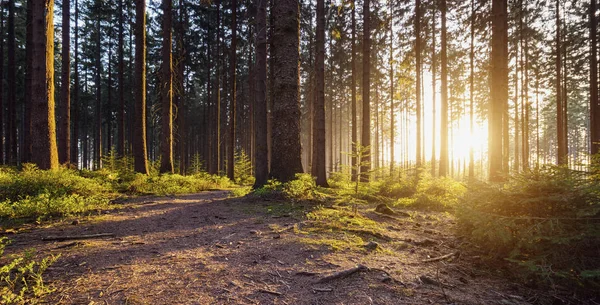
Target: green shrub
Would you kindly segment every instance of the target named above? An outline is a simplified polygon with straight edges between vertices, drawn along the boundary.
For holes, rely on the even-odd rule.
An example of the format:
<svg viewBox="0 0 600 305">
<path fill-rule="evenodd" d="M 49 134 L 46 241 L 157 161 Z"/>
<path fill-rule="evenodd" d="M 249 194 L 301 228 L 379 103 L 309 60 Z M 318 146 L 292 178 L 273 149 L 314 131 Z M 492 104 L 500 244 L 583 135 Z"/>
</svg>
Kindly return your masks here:
<svg viewBox="0 0 600 305">
<path fill-rule="evenodd" d="M 31 218 L 40 218 L 50 216 L 64 216 L 98 209 L 107 205 L 112 194 L 110 184 L 96 179 L 91 179 L 80 176 L 77 171 L 65 168 L 49 171 L 43 171 L 31 164 L 24 164 L 21 172 L 4 169 L 0 171 L 0 210 L 0 219 Z"/>
<path fill-rule="evenodd" d="M 295 179 L 288 182 L 283 185 L 283 193 L 287 198 L 303 200 L 312 199 L 315 197 L 315 192 L 316 186 L 315 179 L 309 174 L 301 173 L 295 175 Z"/>
<path fill-rule="evenodd" d="M 213 189 L 231 187 L 230 180 L 225 177 L 215 176 L 203 173 L 185 176 L 177 174 L 166 174 L 155 176 L 151 176 L 140 174 L 136 174 L 134 180 L 129 183 L 127 189 L 129 193 L 143 194 L 166 195 L 192 193 L 204 191 Z"/>
<path fill-rule="evenodd" d="M 36 261 L 32 251 L 25 252 L 25 254 L 18 256 L 14 255 L 8 258 L 3 258 L 4 247 L 9 243 L 5 237 L 0 237 L 0 261 L 6 261 L 5 264 L 0 265 L 0 303 L 5 304 L 16 304 L 33 303 L 33 300 L 53 291 L 54 290 L 44 285 L 43 275 L 47 268 L 57 260 L 59 256 L 50 256 Z"/>
<path fill-rule="evenodd" d="M 451 178 L 445 177 L 431 177 L 428 173 L 422 172 L 417 182 L 414 178 L 407 178 L 397 183 L 387 184 L 384 183 L 380 192 L 388 195 L 392 194 L 401 195 L 396 201 L 396 205 L 412 206 L 418 208 L 441 211 L 453 209 L 458 203 L 466 191 L 466 187 L 462 183 L 458 182 Z"/>
<path fill-rule="evenodd" d="M 597 261 L 597 250 L 600 246 L 600 222 L 597 217 L 600 210 L 598 191 L 600 187 L 596 181 L 564 168 L 549 167 L 537 172 L 519 175 L 503 187 L 480 184 L 471 185 L 463 203 L 457 209 L 457 217 L 460 230 L 474 242 L 494 256 L 506 259 L 517 267 L 522 274 L 530 279 L 549 282 L 561 281 L 565 284 L 575 284 L 591 287 L 600 288 L 600 265 Z"/>
</svg>

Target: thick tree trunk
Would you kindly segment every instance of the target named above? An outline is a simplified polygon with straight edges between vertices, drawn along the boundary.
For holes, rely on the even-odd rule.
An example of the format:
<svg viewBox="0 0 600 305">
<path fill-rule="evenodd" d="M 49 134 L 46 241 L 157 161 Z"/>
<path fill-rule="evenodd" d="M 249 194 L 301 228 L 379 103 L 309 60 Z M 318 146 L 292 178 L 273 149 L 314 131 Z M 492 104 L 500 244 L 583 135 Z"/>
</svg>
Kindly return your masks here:
<svg viewBox="0 0 600 305">
<path fill-rule="evenodd" d="M 315 93 L 316 95 L 313 112 L 314 117 L 313 134 L 314 139 L 312 148 L 313 150 L 312 171 L 315 175 L 317 185 L 327 187 L 327 182 L 325 160 L 325 92 L 324 73 L 325 45 L 325 17 L 324 0 L 317 0 L 317 18 L 316 41 L 316 61 L 315 66 L 316 80 Z"/>
<path fill-rule="evenodd" d="M 488 113 L 489 127 L 489 144 L 488 148 L 489 170 L 489 181 L 500 181 L 503 179 L 504 171 L 503 165 L 504 161 L 503 132 L 505 129 L 503 123 L 504 112 L 507 105 L 508 97 L 508 65 L 507 0 L 493 0 L 492 5 L 492 51 L 490 60 L 491 70 L 490 91 L 491 99 Z"/>
<path fill-rule="evenodd" d="M 449 152 L 448 135 L 450 127 L 448 121 L 448 77 L 447 50 L 447 32 L 446 21 L 447 5 L 446 0 L 441 0 L 440 4 L 441 16 L 441 22 L 442 26 L 441 31 L 441 110 L 441 116 L 440 129 L 441 133 L 440 138 L 440 154 L 439 175 L 444 176 L 448 175 L 449 163 Z"/>
<path fill-rule="evenodd" d="M 70 66 L 71 62 L 70 57 L 70 0 L 63 0 L 62 15 L 62 45 L 61 90 L 60 117 L 60 126 L 58 130 L 58 141 L 59 163 L 63 164 L 71 162 L 70 158 L 71 132 L 70 127 L 71 123 L 70 78 Z"/>
<path fill-rule="evenodd" d="M 134 151 L 134 168 L 137 173 L 149 174 L 148 167 L 146 132 L 146 9 L 145 0 L 136 0 L 135 4 L 136 6 L 135 36 L 135 75 L 134 79 L 135 105 L 135 122 L 133 147 Z"/>
<path fill-rule="evenodd" d="M 54 29 L 53 18 L 54 0 L 31 1 L 32 13 L 32 30 L 33 28 L 32 37 L 33 44 L 32 57 L 33 70 L 32 89 L 32 162 L 36 164 L 41 169 L 55 169 L 59 167 L 56 138 L 56 134 L 54 92 Z"/>
<path fill-rule="evenodd" d="M 296 173 L 303 173 L 301 158 L 302 150 L 300 136 L 300 123 L 299 82 L 299 42 L 300 38 L 299 25 L 299 5 L 298 0 L 278 0 L 273 2 L 273 9 L 271 13 L 274 20 L 273 27 L 271 63 L 273 67 L 273 90 L 270 97 L 273 101 L 272 138 L 272 145 L 271 176 L 283 182 L 293 180 Z"/>
<path fill-rule="evenodd" d="M 176 154 L 178 155 L 179 163 L 179 173 L 184 175 L 186 171 L 186 158 L 185 154 L 187 142 L 185 135 L 186 128 L 185 123 L 186 110 L 185 101 L 185 73 L 186 55 L 185 32 L 186 27 L 185 22 L 187 15 L 184 0 L 179 0 L 179 18 L 176 29 L 177 61 L 176 67 L 174 73 L 176 81 L 175 82 L 175 95 L 177 102 L 176 126 L 178 137 Z M 210 99 L 211 88 L 209 85 L 209 101 Z M 207 83 L 211 84 L 210 79 L 207 79 Z M 210 141 L 214 144 L 212 137 Z M 210 151 L 211 156 L 213 156 L 212 151 Z M 210 167 L 211 163 L 208 164 Z"/>
<path fill-rule="evenodd" d="M 370 87 L 371 83 L 370 74 L 371 39 L 370 34 L 370 0 L 364 0 L 363 11 L 363 62 L 363 89 L 362 130 L 361 144 L 363 147 L 364 152 L 361 157 L 360 180 L 364 182 L 368 182 L 370 178 L 371 160 L 371 149 L 370 145 L 371 141 L 370 128 Z"/>
<path fill-rule="evenodd" d="M 172 50 L 172 0 L 162 0 L 163 10 L 163 16 L 162 31 L 163 35 L 162 48 L 162 65 L 161 69 L 162 73 L 161 82 L 161 108 L 162 112 L 161 119 L 161 160 L 160 173 L 174 173 L 173 158 L 173 73 Z"/>
<path fill-rule="evenodd" d="M 255 181 L 254 188 L 262 187 L 267 182 L 268 176 L 268 154 L 267 131 L 267 98 L 266 91 L 267 69 L 267 59 L 266 12 L 267 0 L 258 0 L 257 7 L 256 26 L 257 30 L 256 49 L 256 81 L 254 114 L 255 128 Z"/>
<path fill-rule="evenodd" d="M 232 37 L 230 52 L 231 56 L 230 61 L 231 92 L 230 113 L 229 120 L 230 118 L 229 141 L 229 146 L 227 160 L 227 175 L 230 180 L 234 181 L 234 172 L 235 162 L 234 158 L 236 147 L 236 126 L 237 120 L 236 115 L 237 109 L 237 96 L 236 98 L 237 86 L 236 74 L 237 66 L 237 0 L 232 0 L 232 21 L 231 25 Z"/>
</svg>

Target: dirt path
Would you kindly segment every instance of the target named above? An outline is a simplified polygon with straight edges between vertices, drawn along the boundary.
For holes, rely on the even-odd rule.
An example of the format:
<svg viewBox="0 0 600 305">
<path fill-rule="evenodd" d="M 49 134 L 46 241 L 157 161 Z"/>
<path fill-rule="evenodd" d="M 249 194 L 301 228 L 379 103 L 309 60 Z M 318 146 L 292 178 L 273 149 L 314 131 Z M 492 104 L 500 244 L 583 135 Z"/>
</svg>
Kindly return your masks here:
<svg viewBox="0 0 600 305">
<path fill-rule="evenodd" d="M 323 238 L 302 232 L 302 226 L 311 226 L 310 222 L 294 214 L 303 208 L 295 205 L 291 211 L 288 204 L 262 200 L 229 198 L 224 190 L 184 196 L 136 198 L 124 203 L 122 208 L 101 216 L 82 219 L 75 225 L 68 222 L 9 236 L 13 241 L 6 253 L 20 252 L 35 247 L 39 255 L 62 254 L 45 276 L 46 281 L 58 289 L 45 300 L 48 304 L 528 304 L 531 299 L 518 287 L 483 269 L 477 257 L 464 252 L 457 258 L 432 262 L 422 262 L 427 259 L 458 251 L 466 246 L 452 235 L 453 220 L 442 214 L 426 214 L 410 219 L 391 219 L 365 209 L 359 212 L 386 224 L 390 240 L 377 240 L 382 251 L 336 249 L 306 240 Z M 41 241 L 44 236 L 75 236 L 112 232 L 114 237 L 76 241 Z M 324 276 L 353 267 L 358 264 L 370 267 L 343 278 L 317 283 Z M 337 239 L 353 238 L 352 234 L 332 232 Z"/>
</svg>

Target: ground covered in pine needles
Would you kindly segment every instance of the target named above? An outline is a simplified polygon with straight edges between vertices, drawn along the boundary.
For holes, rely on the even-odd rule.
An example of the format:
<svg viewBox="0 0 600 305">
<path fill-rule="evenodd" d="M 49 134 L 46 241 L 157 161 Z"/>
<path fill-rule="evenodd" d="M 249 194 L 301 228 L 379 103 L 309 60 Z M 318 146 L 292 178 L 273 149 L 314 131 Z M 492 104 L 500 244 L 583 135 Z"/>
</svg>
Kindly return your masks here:
<svg viewBox="0 0 600 305">
<path fill-rule="evenodd" d="M 104 210 L 98 215 L 66 218 L 57 222 L 32 224 L 4 230 L 0 234 L 11 239 L 12 243 L 6 246 L 5 255 L 18 254 L 36 248 L 35 258 L 54 256 L 56 260 L 44 273 L 46 292 L 36 302 L 52 304 L 596 304 L 590 296 L 580 297 L 558 287 L 552 290 L 529 287 L 510 280 L 510 270 L 483 258 L 484 252 L 458 233 L 454 216 L 445 212 L 429 212 L 408 208 L 395 208 L 393 215 L 382 206 L 336 202 L 291 201 L 286 199 L 252 195 L 234 198 L 229 191 L 211 191 L 197 194 L 161 197 L 145 196 L 119 201 L 114 209 Z"/>
</svg>

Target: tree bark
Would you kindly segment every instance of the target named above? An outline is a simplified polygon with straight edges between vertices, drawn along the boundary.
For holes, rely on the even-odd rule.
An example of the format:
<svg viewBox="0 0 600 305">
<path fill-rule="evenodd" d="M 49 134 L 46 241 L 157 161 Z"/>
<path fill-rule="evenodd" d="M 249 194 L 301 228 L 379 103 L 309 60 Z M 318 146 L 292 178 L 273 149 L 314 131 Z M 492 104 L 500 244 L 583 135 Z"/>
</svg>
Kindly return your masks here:
<svg viewBox="0 0 600 305">
<path fill-rule="evenodd" d="M 8 29 L 7 46 L 7 60 L 7 95 L 8 109 L 7 134 L 8 148 L 6 152 L 7 154 L 8 164 L 17 165 L 18 160 L 17 153 L 17 136 L 16 93 L 16 69 L 15 46 L 16 42 L 15 35 L 15 0 L 8 0 L 8 21 L 7 25 Z"/>
<path fill-rule="evenodd" d="M 441 114 L 440 129 L 441 133 L 440 138 L 440 155 L 439 174 L 441 177 L 448 175 L 449 163 L 449 154 L 448 133 L 450 127 L 448 121 L 448 77 L 447 50 L 447 30 L 446 21 L 447 5 L 446 0 L 441 0 L 440 4 L 442 29 L 441 30 L 441 110 Z"/>
<path fill-rule="evenodd" d="M 137 173 L 149 174 L 148 167 L 146 132 L 146 9 L 145 0 L 136 0 L 135 43 L 135 72 L 134 83 L 135 101 L 135 116 L 134 141 L 133 145 L 134 153 L 134 168 Z"/>
<path fill-rule="evenodd" d="M 390 72 L 389 70 L 390 84 L 390 175 L 394 178 L 395 164 L 395 120 L 394 95 L 395 91 L 394 84 L 394 64 L 393 60 L 394 56 L 393 31 L 394 14 L 393 10 L 392 1 L 389 1 L 390 16 L 389 25 L 390 45 L 389 56 Z"/>
<path fill-rule="evenodd" d="M 273 101 L 272 138 L 272 145 L 271 176 L 283 182 L 293 180 L 296 173 L 303 172 L 301 159 L 302 151 L 300 136 L 300 123 L 299 82 L 299 42 L 300 38 L 299 23 L 300 14 L 298 0 L 277 0 L 272 3 L 273 32 L 272 36 L 271 63 L 273 67 L 273 90 L 270 97 Z"/>
<path fill-rule="evenodd" d="M 469 116 L 470 122 L 470 134 L 472 138 L 474 134 L 474 55 L 475 57 L 474 49 L 475 27 L 475 0 L 471 0 L 470 32 L 470 41 L 469 64 L 470 69 L 469 80 L 469 92 L 470 112 Z M 469 149 L 469 180 L 474 180 L 474 143 L 471 143 Z"/>
<path fill-rule="evenodd" d="M 436 129 L 437 115 L 436 111 L 437 80 L 437 65 L 436 42 L 436 13 L 438 9 L 437 0 L 433 0 L 432 25 L 432 61 L 431 65 L 432 81 L 432 118 L 433 116 L 432 125 L 432 146 L 431 169 L 431 175 L 435 177 L 436 171 Z"/>
<path fill-rule="evenodd" d="M 161 160 L 160 173 L 174 173 L 173 160 L 173 73 L 172 50 L 172 0 L 162 0 L 163 10 L 163 16 L 162 31 L 163 35 L 162 48 L 162 69 L 161 102 L 161 108 L 162 112 L 161 119 Z"/>
<path fill-rule="evenodd" d="M 72 117 L 72 129 L 70 159 L 73 164 L 78 168 L 79 156 L 79 149 L 78 145 L 79 135 L 79 92 L 80 88 L 79 79 L 78 58 L 79 56 L 78 49 L 79 26 L 78 28 L 79 13 L 78 0 L 75 0 L 75 39 L 74 62 L 74 75 L 73 102 L 71 107 Z"/>
<path fill-rule="evenodd" d="M 317 0 L 317 18 L 316 41 L 316 60 L 315 64 L 316 80 L 315 92 L 316 96 L 313 111 L 314 122 L 313 129 L 313 154 L 312 171 L 315 175 L 317 185 L 327 187 L 327 183 L 325 159 L 325 90 L 324 76 L 325 42 L 325 17 L 324 0 Z"/>
<path fill-rule="evenodd" d="M 591 131 L 590 140 L 590 151 L 593 155 L 600 152 L 600 105 L 598 95 L 598 63 L 597 58 L 598 54 L 597 45 L 597 21 L 596 17 L 597 7 L 597 0 L 590 0 L 590 7 L 589 17 L 590 21 L 590 30 L 589 34 L 590 38 L 590 127 Z"/>
<path fill-rule="evenodd" d="M 557 165 L 566 165 L 568 160 L 567 158 L 566 135 L 564 131 L 565 129 L 564 112 L 565 108 L 563 100 L 561 76 L 562 60 L 561 47 L 562 49 L 560 29 L 561 31 L 560 18 L 560 1 L 558 0 L 556 2 L 556 60 L 556 94 L 557 116 Z"/>
<path fill-rule="evenodd" d="M 120 158 L 125 156 L 125 99 L 124 92 L 125 94 L 124 69 L 124 18 L 123 13 L 124 9 L 123 0 L 119 0 L 118 7 L 119 12 L 118 13 L 118 68 L 118 95 L 119 105 L 117 119 L 117 131 L 118 135 L 117 144 L 117 154 Z"/>
<path fill-rule="evenodd" d="M 237 67 L 237 0 L 232 0 L 232 21 L 231 25 L 232 37 L 230 52 L 231 56 L 230 61 L 230 72 L 231 82 L 230 86 L 231 92 L 230 111 L 230 115 L 229 117 L 230 121 L 228 158 L 227 165 L 227 175 L 230 180 L 234 181 L 234 172 L 235 162 L 234 158 L 236 147 L 236 138 L 237 108 L 237 101 L 236 97 L 237 87 L 236 73 Z"/>
<path fill-rule="evenodd" d="M 70 57 L 70 0 L 63 0 L 62 15 L 62 45 L 61 90 L 60 117 L 60 126 L 58 130 L 59 163 L 63 164 L 70 163 L 70 156 L 71 132 L 70 127 L 71 119 L 70 115 L 71 111 L 70 90 L 70 66 L 71 62 Z"/>
<path fill-rule="evenodd" d="M 53 18 L 54 0 L 39 1 L 31 1 L 32 15 L 32 40 L 33 44 L 32 57 L 32 68 L 34 72 L 32 80 L 32 131 L 31 135 L 32 151 L 32 162 L 36 164 L 40 169 L 57 169 L 59 164 L 58 159 L 56 136 L 55 110 L 54 95 L 54 29 Z"/>
<path fill-rule="evenodd" d="M 370 74 L 371 62 L 370 64 L 371 48 L 370 25 L 370 0 L 364 0 L 363 9 L 363 72 L 363 89 L 362 130 L 361 144 L 363 147 L 364 152 L 361 157 L 360 178 L 361 181 L 366 182 L 370 181 L 371 157 L 371 149 L 370 145 L 371 141 L 370 128 L 370 84 L 371 86 Z"/>
<path fill-rule="evenodd" d="M 256 80 L 254 117 L 255 123 L 255 181 L 254 188 L 262 187 L 267 182 L 268 176 L 268 154 L 267 131 L 267 100 L 266 96 L 267 64 L 267 60 L 266 13 L 267 0 L 258 0 L 257 7 L 256 26 L 257 30 L 256 49 Z"/>
<path fill-rule="evenodd" d="M 489 128 L 489 144 L 488 148 L 489 170 L 489 181 L 499 181 L 503 180 L 504 170 L 503 165 L 504 161 L 503 132 L 503 120 L 505 108 L 508 100 L 508 65 L 507 0 L 493 0 L 492 5 L 492 49 L 490 61 L 491 69 L 490 92 L 491 99 L 488 112 Z"/>
<path fill-rule="evenodd" d="M 101 62 L 101 53 L 102 49 L 101 44 L 101 21 L 100 14 L 98 14 L 96 22 L 97 26 L 96 49 L 96 64 L 96 77 L 95 81 L 96 91 L 96 109 L 94 141 L 94 168 L 98 169 L 102 168 L 102 155 L 103 151 L 102 144 L 102 106 L 101 93 L 102 89 L 101 82 L 101 71 L 102 67 Z M 96 1 L 97 5 L 97 9 L 99 9 L 101 5 L 102 1 Z"/>
<path fill-rule="evenodd" d="M 5 138 L 4 119 L 4 40 L 2 37 L 0 40 L 0 165 L 5 164 L 4 153 L 4 142 Z M 4 34 L 4 6 L 0 4 L 0 33 Z M 30 0 L 27 9 L 27 17 L 28 25 L 30 22 L 30 9 L 31 7 Z M 30 33 L 30 29 L 28 27 L 27 32 L 27 43 L 30 47 L 29 37 Z M 30 48 L 28 48 L 27 58 L 26 60 L 29 65 L 30 52 Z M 26 101 L 28 95 L 30 91 L 26 89 Z M 26 81 L 26 88 L 29 82 L 29 86 L 30 82 Z M 28 69 L 27 72 L 31 72 Z"/>
<path fill-rule="evenodd" d="M 415 5 L 415 49 L 416 71 L 416 118 L 416 167 L 422 167 L 422 162 L 421 158 L 422 154 L 422 123 L 421 116 L 422 118 L 421 99 L 421 72 L 422 68 L 421 55 L 421 0 L 416 0 Z"/>
<path fill-rule="evenodd" d="M 356 0 L 351 0 L 352 10 L 352 50 L 351 85 L 351 95 L 352 124 L 352 156 L 351 160 L 352 164 L 352 175 L 351 180 L 356 182 L 358 169 L 357 160 L 357 155 L 358 153 L 357 148 L 358 142 L 357 127 L 357 111 L 356 88 L 356 76 L 357 72 L 356 61 L 357 56 L 356 43 Z"/>
</svg>

